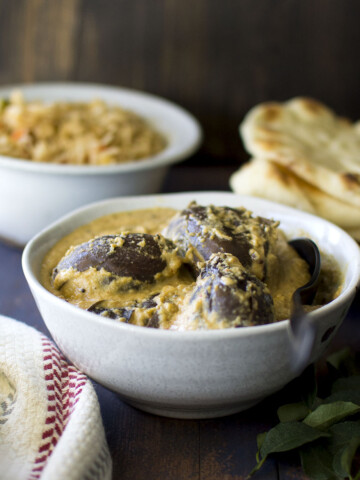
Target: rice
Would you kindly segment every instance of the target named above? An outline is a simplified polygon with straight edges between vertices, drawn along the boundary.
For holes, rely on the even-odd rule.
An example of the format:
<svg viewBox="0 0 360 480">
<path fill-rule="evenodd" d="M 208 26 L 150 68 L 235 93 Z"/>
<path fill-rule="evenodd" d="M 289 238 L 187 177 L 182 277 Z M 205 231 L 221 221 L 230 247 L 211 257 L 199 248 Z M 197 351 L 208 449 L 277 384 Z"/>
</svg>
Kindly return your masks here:
<svg viewBox="0 0 360 480">
<path fill-rule="evenodd" d="M 87 103 L 56 102 L 47 104 L 39 101 L 32 101 L 26 102 L 21 92 L 14 91 L 8 100 L 0 100 L 0 155 L 42 162 L 65 164 L 88 165 L 103 165 L 134 161 L 157 154 L 166 147 L 166 142 L 162 135 L 152 128 L 146 120 L 131 111 L 125 110 L 118 106 L 111 106 L 100 100 L 96 99 Z"/>
</svg>

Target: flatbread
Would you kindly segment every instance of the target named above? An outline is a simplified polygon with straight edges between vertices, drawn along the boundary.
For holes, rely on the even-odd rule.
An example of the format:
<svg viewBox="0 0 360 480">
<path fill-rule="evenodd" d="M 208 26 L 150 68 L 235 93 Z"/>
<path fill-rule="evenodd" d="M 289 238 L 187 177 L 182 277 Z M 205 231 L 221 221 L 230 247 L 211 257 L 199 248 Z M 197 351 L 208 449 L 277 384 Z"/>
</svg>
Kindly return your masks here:
<svg viewBox="0 0 360 480">
<path fill-rule="evenodd" d="M 343 118 L 336 116 L 334 112 L 322 104 L 314 100 L 306 98 L 296 98 L 284 103 L 264 103 L 253 108 L 246 116 L 240 127 L 241 135 L 247 150 L 254 157 L 273 160 L 282 165 L 299 177 L 331 196 L 348 203 L 360 207 L 360 122 L 352 123 Z"/>
<path fill-rule="evenodd" d="M 346 228 L 347 233 L 351 236 L 359 243 L 360 243 L 360 227 L 357 228 L 347 229 Z"/>
<path fill-rule="evenodd" d="M 299 185 L 300 187 L 314 207 L 316 214 L 332 222 L 345 229 L 350 228 L 360 228 L 360 209 L 358 206 L 344 202 L 335 197 L 331 196 L 319 189 L 299 179 Z"/>
<path fill-rule="evenodd" d="M 311 213 L 322 217 L 346 229 L 360 229 L 360 208 L 351 204 L 349 204 L 329 195 L 298 177 L 281 165 L 264 159 L 253 159 L 235 172 L 230 179 L 230 186 L 235 192 L 245 194 L 257 196 L 288 205 Z"/>
<path fill-rule="evenodd" d="M 309 212 L 315 214 L 315 210 L 305 195 L 299 187 L 294 176 L 287 172 L 278 168 L 276 164 L 261 158 L 256 158 L 245 164 L 230 177 L 230 187 L 236 193 L 255 196 L 267 199 Z"/>
</svg>

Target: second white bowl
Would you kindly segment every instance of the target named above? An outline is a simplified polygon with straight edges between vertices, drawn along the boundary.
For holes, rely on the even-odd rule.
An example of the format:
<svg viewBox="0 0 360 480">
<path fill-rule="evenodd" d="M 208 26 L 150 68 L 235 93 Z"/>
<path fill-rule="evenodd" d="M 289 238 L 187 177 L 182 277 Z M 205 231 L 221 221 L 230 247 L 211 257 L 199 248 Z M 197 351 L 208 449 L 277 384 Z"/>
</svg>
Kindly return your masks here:
<svg viewBox="0 0 360 480">
<path fill-rule="evenodd" d="M 40 100 L 45 102 L 66 101 L 75 101 L 86 102 L 98 98 L 110 104 L 118 105 L 133 111 L 148 120 L 167 140 L 167 147 L 157 155 L 142 160 L 122 164 L 101 166 L 84 166 L 48 164 L 0 156 L 0 238 L 22 245 L 39 231 L 62 215 L 76 208 L 94 201 L 121 195 L 134 195 L 154 193 L 158 192 L 170 165 L 189 157 L 199 146 L 202 136 L 201 128 L 193 116 L 180 107 L 168 101 L 152 95 L 122 88 L 88 84 L 66 83 L 17 85 L 0 88 L 0 98 L 7 98 L 13 89 L 19 89 L 23 92 L 26 100 Z"/>
</svg>

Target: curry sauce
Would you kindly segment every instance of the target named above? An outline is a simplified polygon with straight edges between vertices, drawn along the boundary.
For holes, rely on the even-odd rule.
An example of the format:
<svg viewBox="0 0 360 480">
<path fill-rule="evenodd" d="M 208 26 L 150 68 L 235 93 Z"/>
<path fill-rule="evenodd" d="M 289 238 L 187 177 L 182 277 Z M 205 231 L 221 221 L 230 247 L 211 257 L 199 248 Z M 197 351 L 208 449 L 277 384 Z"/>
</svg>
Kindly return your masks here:
<svg viewBox="0 0 360 480">
<path fill-rule="evenodd" d="M 169 228 L 180 213 L 170 208 L 153 208 L 147 209 L 114 213 L 97 219 L 77 229 L 59 241 L 47 254 L 42 265 L 41 282 L 53 294 L 79 307 L 116 320 L 143 326 L 180 330 L 225 328 L 229 326 L 243 326 L 282 320 L 289 317 L 291 309 L 291 297 L 295 290 L 306 283 L 310 277 L 307 264 L 288 244 L 285 236 L 276 222 L 268 222 L 263 219 L 256 220 L 243 209 L 251 224 L 252 242 L 248 249 L 254 268 L 245 268 L 242 262 L 226 251 L 204 259 L 194 244 L 182 249 L 181 244 L 167 238 Z M 136 278 L 132 273 L 116 274 L 106 263 L 86 266 L 82 270 L 77 263 L 68 262 L 72 255 L 79 259 L 86 250 L 106 244 L 106 251 L 101 253 L 106 260 L 117 250 L 123 255 L 124 241 L 136 240 L 134 254 L 130 253 L 128 260 L 132 266 L 139 254 L 140 272 L 145 269 L 149 255 L 149 241 L 155 239 L 158 250 L 157 267 L 148 278 Z M 336 296 L 340 283 L 339 268 L 329 259 L 324 256 L 321 285 L 315 304 L 310 309 L 330 301 Z M 258 308 L 257 320 L 249 323 L 236 321 L 236 305 L 247 303 L 254 309 Z M 213 225 L 209 215 L 197 236 L 205 235 L 212 240 L 227 236 L 216 229 L 209 233 L 209 226 Z M 266 243 L 258 232 L 257 221 L 264 224 L 263 229 L 266 233 Z M 258 320 L 269 308 L 268 321 Z M 220 295 L 230 295 L 224 303 Z M 231 302 L 235 302 L 232 313 L 230 309 Z M 190 263 L 196 256 L 196 265 Z"/>
</svg>

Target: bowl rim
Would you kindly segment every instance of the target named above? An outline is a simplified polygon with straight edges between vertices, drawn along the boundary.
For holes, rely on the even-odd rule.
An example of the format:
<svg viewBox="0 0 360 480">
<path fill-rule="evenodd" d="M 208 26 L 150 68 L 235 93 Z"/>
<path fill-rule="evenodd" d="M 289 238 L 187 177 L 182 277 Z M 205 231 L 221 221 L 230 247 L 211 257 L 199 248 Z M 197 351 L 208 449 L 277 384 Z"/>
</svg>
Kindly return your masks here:
<svg viewBox="0 0 360 480">
<path fill-rule="evenodd" d="M 41 162 L 7 156 L 0 154 L 0 167 L 5 167 L 9 169 L 28 171 L 38 174 L 88 175 L 108 174 L 132 172 L 170 165 L 174 164 L 192 155 L 199 147 L 203 140 L 203 131 L 199 122 L 192 113 L 176 103 L 157 95 L 143 91 L 120 86 L 86 82 L 38 82 L 32 83 L 9 84 L 0 86 L 0 98 L 4 90 L 23 90 L 26 94 L 26 90 L 39 90 L 39 96 L 42 89 L 64 90 L 64 92 L 79 89 L 96 91 L 114 94 L 125 94 L 131 98 L 146 99 L 178 114 L 186 122 L 192 131 L 192 136 L 187 137 L 187 143 L 183 146 L 169 141 L 168 145 L 160 153 L 141 159 L 118 164 L 100 165 L 86 165 L 60 164 Z"/>
<path fill-rule="evenodd" d="M 70 314 L 77 315 L 94 324 L 107 326 L 107 328 L 123 330 L 154 338 L 172 338 L 184 341 L 196 341 L 201 338 L 217 341 L 221 339 L 258 335 L 262 333 L 272 333 L 289 328 L 290 323 L 288 319 L 268 324 L 235 328 L 229 328 L 210 330 L 200 330 L 178 331 L 140 327 L 136 325 L 110 321 L 100 316 L 79 308 L 67 302 L 48 291 L 40 282 L 31 265 L 32 252 L 36 250 L 37 244 L 43 243 L 44 239 L 53 232 L 61 225 L 97 208 L 106 206 L 119 201 L 126 203 L 135 199 L 146 200 L 158 198 L 180 198 L 186 196 L 218 195 L 232 197 L 246 202 L 253 200 L 268 207 L 277 209 L 279 213 L 286 213 L 303 217 L 306 221 L 318 221 L 334 230 L 347 240 L 352 249 L 351 260 L 355 265 L 358 276 L 354 274 L 349 283 L 339 296 L 329 303 L 309 313 L 312 319 L 316 319 L 324 315 L 340 304 L 347 305 L 356 291 L 360 286 L 360 247 L 349 234 L 336 225 L 324 219 L 303 211 L 261 198 L 224 191 L 205 191 L 197 192 L 185 192 L 164 194 L 117 197 L 95 202 L 79 208 L 65 215 L 44 229 L 36 235 L 26 244 L 22 256 L 22 266 L 25 277 L 31 289 L 46 299 L 56 307 Z M 63 237 L 59 236 L 53 241 L 52 246 Z M 76 225 L 73 229 L 77 228 L 84 223 Z M 95 218 L 108 214 L 104 213 Z M 129 205 L 129 210 L 133 209 Z"/>
</svg>

